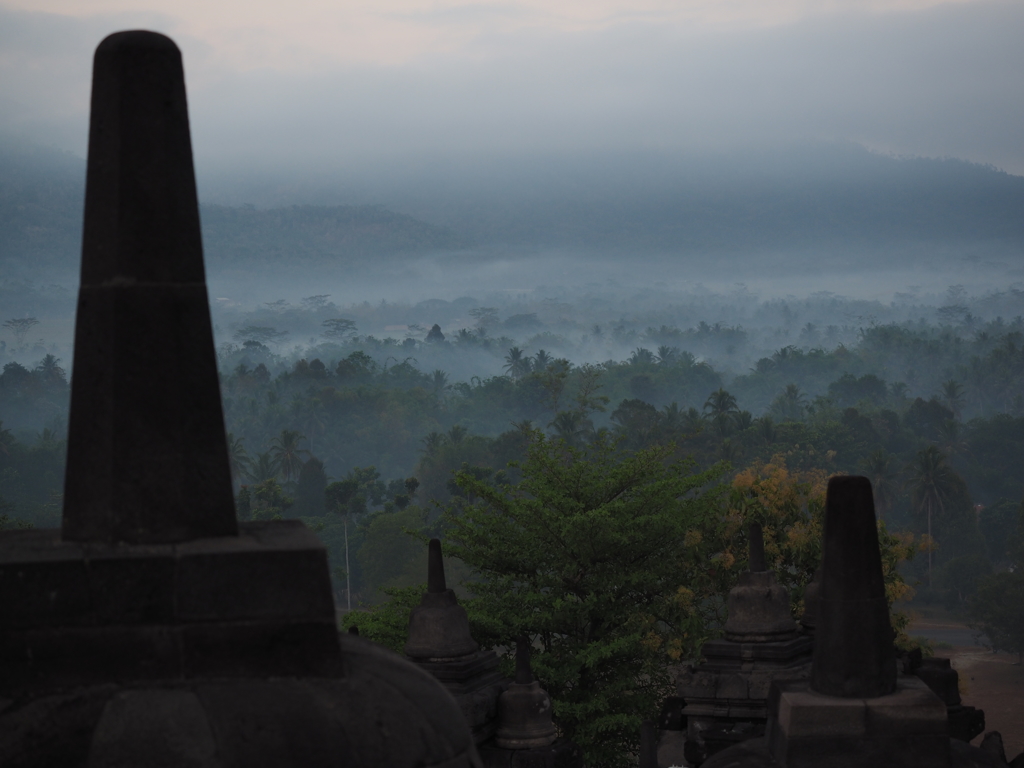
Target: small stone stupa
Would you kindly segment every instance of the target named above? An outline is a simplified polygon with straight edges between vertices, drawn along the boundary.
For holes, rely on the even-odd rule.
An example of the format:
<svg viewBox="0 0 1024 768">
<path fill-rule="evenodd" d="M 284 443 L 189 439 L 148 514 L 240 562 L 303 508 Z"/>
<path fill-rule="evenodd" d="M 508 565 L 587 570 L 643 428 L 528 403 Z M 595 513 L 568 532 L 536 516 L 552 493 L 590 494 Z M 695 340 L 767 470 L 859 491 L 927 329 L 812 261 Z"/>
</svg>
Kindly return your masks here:
<svg viewBox="0 0 1024 768">
<path fill-rule="evenodd" d="M 428 545 L 428 588 L 419 605 L 412 609 L 405 652 L 411 661 L 434 676 L 452 693 L 472 731 L 484 768 L 578 768 L 582 763 L 582 754 L 575 744 L 557 736 L 550 698 L 534 677 L 530 665 L 529 645 L 525 637 L 516 642 L 516 679 L 511 682 L 500 675 L 497 653 L 492 650 L 482 650 L 471 635 L 468 617 L 452 589 L 447 587 L 441 542 L 432 538 Z"/>
<path fill-rule="evenodd" d="M 679 677 L 677 692 L 685 703 L 682 713 L 685 730 L 684 756 L 688 763 L 695 766 L 730 745 L 763 735 L 767 718 L 767 702 L 772 681 L 806 680 L 810 672 L 812 644 L 809 638 L 801 633 L 792 616 L 788 592 L 767 567 L 764 551 L 763 532 L 759 523 L 749 525 L 749 565 L 728 596 L 728 616 L 724 629 L 724 637 L 705 643 L 701 651 L 705 661 L 696 667 L 687 667 Z M 679 759 L 669 751 L 678 751 L 679 734 L 662 730 L 662 756 L 659 761 L 669 765 Z"/>
<path fill-rule="evenodd" d="M 533 675 L 530 664 L 529 640 L 524 635 L 516 641 L 516 679 L 499 698 L 499 720 L 494 741 L 498 747 L 514 750 L 549 747 L 557 739 L 557 732 L 552 719 L 553 712 L 550 698 Z"/>
<path fill-rule="evenodd" d="M 455 701 L 434 679 L 395 655 L 356 637 L 338 634 L 325 549 L 299 521 L 236 523 L 205 279 L 181 55 L 173 41 L 153 32 L 133 31 L 110 35 L 95 51 L 81 282 L 77 316 L 63 528 L 0 532 L 0 766 L 262 768 L 349 766 L 479 766 L 478 753 Z"/>
<path fill-rule="evenodd" d="M 575 744 L 558 736 L 553 719 L 553 709 L 550 697 L 533 675 L 530 663 L 530 645 L 527 636 L 521 636 L 516 643 L 516 678 L 499 697 L 497 727 L 494 739 L 480 747 L 484 768 L 579 768 L 582 764 L 582 753 Z"/>
<path fill-rule="evenodd" d="M 898 675 L 878 541 L 872 489 L 866 477 L 841 476 L 828 481 L 822 567 L 811 677 L 805 681 L 775 681 L 770 692 L 766 737 L 747 741 L 723 751 L 706 762 L 704 768 L 961 768 L 999 765 L 966 743 L 948 738 L 946 704 L 923 682 L 913 675 Z"/>
<path fill-rule="evenodd" d="M 412 662 L 435 677 L 453 695 L 473 733 L 474 742 L 479 745 L 492 737 L 496 731 L 498 699 L 509 685 L 498 670 L 498 659 L 494 650 L 482 650 L 471 635 L 467 614 L 454 593 L 446 584 L 441 542 L 437 539 L 431 539 L 428 546 L 428 588 L 419 605 L 412 610 L 405 652 Z"/>
</svg>

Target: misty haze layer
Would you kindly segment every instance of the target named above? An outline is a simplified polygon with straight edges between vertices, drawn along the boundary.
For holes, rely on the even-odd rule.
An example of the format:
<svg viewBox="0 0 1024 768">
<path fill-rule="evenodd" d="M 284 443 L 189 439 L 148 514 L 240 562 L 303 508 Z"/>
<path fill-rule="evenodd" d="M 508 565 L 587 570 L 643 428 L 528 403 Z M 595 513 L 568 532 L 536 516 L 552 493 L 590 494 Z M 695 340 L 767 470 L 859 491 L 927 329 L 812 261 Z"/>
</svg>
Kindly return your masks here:
<svg viewBox="0 0 1024 768">
<path fill-rule="evenodd" d="M 1010 0 L 983 1 L 869 5 L 862 3 L 764 3 L 756 14 L 734 3 L 735 20 L 687 20 L 685 6 L 634 13 L 607 7 L 605 17 L 581 25 L 516 6 L 465 6 L 421 12 L 382 9 L 379 22 L 398 26 L 367 50 L 348 41 L 359 22 L 356 7 L 339 8 L 318 20 L 296 7 L 285 12 L 288 23 L 275 26 L 256 7 L 224 17 L 233 25 L 210 37 L 196 9 L 90 14 L 88 2 L 75 8 L 76 16 L 0 9 L 0 127 L 83 154 L 85 145 L 89 59 L 96 43 L 115 28 L 149 27 L 172 34 L 182 47 L 186 63 L 194 143 L 201 186 L 227 188 L 226 179 L 270 174 L 291 187 L 318 175 L 337 188 L 337 180 L 352 176 L 373 191 L 381 178 L 414 179 L 423 163 L 464 164 L 645 152 L 674 156 L 824 141 L 852 141 L 881 151 L 909 155 L 962 158 L 1024 173 L 1019 127 L 1024 121 L 1024 48 L 1019 43 L 1024 7 Z"/>
</svg>

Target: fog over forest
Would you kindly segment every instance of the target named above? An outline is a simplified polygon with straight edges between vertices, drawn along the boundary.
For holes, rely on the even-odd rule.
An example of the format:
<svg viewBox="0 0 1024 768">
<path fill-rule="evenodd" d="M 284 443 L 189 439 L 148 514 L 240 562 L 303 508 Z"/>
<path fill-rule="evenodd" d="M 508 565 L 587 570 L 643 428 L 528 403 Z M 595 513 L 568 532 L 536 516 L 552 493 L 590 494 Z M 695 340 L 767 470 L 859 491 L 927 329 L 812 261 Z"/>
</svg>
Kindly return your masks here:
<svg viewBox="0 0 1024 768">
<path fill-rule="evenodd" d="M 90 58 L 114 29 L 160 29 L 180 50 L 235 516 L 243 525 L 306 527 L 325 547 L 338 626 L 404 654 L 412 609 L 425 591 L 426 539 L 442 539 L 448 576 L 481 649 L 496 649 L 507 677 L 520 636 L 561 735 L 578 744 L 590 768 L 635 766 L 642 722 L 675 723 L 685 671 L 724 630 L 731 592 L 745 570 L 773 570 L 795 622 L 807 617 L 809 585 L 822 560 L 827 486 L 839 474 L 870 478 L 885 594 L 896 651 L 907 675 L 935 651 L 974 663 L 962 704 L 988 708 L 988 730 L 1002 729 L 1008 756 L 1024 749 L 1019 709 L 1024 652 L 1024 84 L 1024 4 L 1010 0 L 638 0 L 300 1 L 286 5 L 266 0 L 0 0 L 0 530 L 61 527 L 90 125 Z M 159 413 L 181 391 L 175 374 L 147 384 L 138 359 L 191 375 L 158 348 L 127 354 L 110 391 Z M 194 470 L 193 439 L 175 454 L 132 451 L 150 480 L 183 455 Z M 158 36 L 131 34 L 166 53 L 176 51 Z M 198 407 L 181 397 L 182 425 Z M 742 722 L 726 740 L 755 734 Z"/>
</svg>

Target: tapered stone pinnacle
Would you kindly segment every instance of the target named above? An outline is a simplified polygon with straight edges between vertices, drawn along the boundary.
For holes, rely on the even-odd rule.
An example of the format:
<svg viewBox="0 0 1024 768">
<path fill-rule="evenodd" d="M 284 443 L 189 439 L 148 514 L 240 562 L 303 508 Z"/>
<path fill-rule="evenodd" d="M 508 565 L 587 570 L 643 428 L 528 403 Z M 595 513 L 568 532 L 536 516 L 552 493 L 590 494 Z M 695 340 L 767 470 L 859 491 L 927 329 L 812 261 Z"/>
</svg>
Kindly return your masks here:
<svg viewBox="0 0 1024 768">
<path fill-rule="evenodd" d="M 440 539 L 434 538 L 429 540 L 428 551 L 428 593 L 444 593 L 447 589 L 441 545 Z"/>
<path fill-rule="evenodd" d="M 62 535 L 65 540 L 140 543 L 166 543 L 237 534 L 226 443 L 206 287 L 181 54 L 166 36 L 144 31 L 128 31 L 109 36 L 97 47 L 94 62 L 81 279 L 78 303 Z"/>
<path fill-rule="evenodd" d="M 515 683 L 524 685 L 531 683 L 534 679 L 530 663 L 530 645 L 527 636 L 523 635 L 517 638 L 516 645 L 516 668 Z"/>
<path fill-rule="evenodd" d="M 758 523 L 754 522 L 749 525 L 749 547 L 748 570 L 752 572 L 762 572 L 768 570 L 766 563 L 762 526 Z"/>
<path fill-rule="evenodd" d="M 827 493 L 821 584 L 817 607 L 817 625 L 810 687 L 818 693 L 849 698 L 872 698 L 892 693 L 896 688 L 896 672 L 893 636 L 886 599 L 871 483 L 866 477 L 843 476 L 831 478 Z"/>
</svg>

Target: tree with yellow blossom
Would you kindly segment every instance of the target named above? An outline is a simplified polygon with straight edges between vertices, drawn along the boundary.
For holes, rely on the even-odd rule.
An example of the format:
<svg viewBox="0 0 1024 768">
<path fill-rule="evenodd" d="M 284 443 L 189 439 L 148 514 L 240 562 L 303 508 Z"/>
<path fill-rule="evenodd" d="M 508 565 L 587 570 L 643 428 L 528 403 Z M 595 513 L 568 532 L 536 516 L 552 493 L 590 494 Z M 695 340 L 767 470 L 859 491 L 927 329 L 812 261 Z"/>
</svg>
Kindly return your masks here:
<svg viewBox="0 0 1024 768">
<path fill-rule="evenodd" d="M 766 463 L 756 463 L 737 474 L 733 481 L 724 526 L 723 559 L 745 562 L 747 547 L 747 525 L 752 522 L 760 523 L 764 532 L 766 563 L 776 574 L 778 579 L 789 591 L 795 618 L 802 614 L 804 590 L 821 560 L 826 491 L 829 474 L 820 469 L 790 470 L 783 455 L 777 455 Z M 909 618 L 905 613 L 894 609 L 894 605 L 913 596 L 914 590 L 904 579 L 899 570 L 900 563 L 911 559 L 925 542 L 915 540 L 911 533 L 890 533 L 883 522 L 878 520 L 878 530 L 886 592 L 893 627 L 897 634 L 897 647 L 908 648 L 914 644 L 905 633 Z"/>
</svg>

